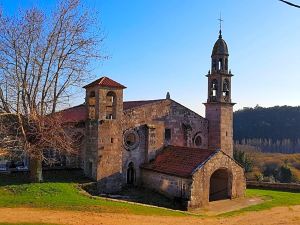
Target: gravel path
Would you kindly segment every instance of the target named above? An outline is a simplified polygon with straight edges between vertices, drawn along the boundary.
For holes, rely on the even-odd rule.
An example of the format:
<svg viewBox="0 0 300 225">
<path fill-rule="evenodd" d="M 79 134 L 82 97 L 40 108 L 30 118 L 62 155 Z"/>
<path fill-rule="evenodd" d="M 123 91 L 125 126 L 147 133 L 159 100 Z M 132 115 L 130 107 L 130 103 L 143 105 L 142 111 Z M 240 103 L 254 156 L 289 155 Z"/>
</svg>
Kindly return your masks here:
<svg viewBox="0 0 300 225">
<path fill-rule="evenodd" d="M 75 225 L 83 224 L 84 225 L 197 225 L 201 224 L 210 225 L 232 225 L 236 224 L 241 225 L 280 225 L 278 224 L 287 225 L 289 224 L 294 225 L 300 225 L 300 206 L 294 206 L 292 207 L 280 207 L 269 210 L 257 212 L 249 212 L 237 216 L 226 218 L 208 217 L 204 218 L 188 217 L 171 217 L 147 216 L 124 214 L 103 213 L 99 213 L 76 211 L 63 211 L 42 209 L 26 208 L 0 208 L 0 222 L 10 222 L 14 223 L 25 222 L 33 222 L 62 224 Z"/>
</svg>

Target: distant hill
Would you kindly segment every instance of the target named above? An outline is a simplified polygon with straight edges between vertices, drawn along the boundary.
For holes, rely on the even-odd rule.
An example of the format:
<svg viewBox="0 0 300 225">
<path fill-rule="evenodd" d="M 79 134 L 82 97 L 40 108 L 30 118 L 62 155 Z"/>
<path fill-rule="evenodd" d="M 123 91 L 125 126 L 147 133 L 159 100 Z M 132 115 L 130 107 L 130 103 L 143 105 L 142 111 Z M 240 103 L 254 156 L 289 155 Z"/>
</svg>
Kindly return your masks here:
<svg viewBox="0 0 300 225">
<path fill-rule="evenodd" d="M 278 106 L 267 108 L 258 106 L 254 108 L 247 108 L 234 112 L 234 139 L 236 143 L 250 145 L 258 147 L 263 151 L 270 152 L 276 152 L 291 153 L 300 152 L 300 107 L 282 106 Z"/>
</svg>

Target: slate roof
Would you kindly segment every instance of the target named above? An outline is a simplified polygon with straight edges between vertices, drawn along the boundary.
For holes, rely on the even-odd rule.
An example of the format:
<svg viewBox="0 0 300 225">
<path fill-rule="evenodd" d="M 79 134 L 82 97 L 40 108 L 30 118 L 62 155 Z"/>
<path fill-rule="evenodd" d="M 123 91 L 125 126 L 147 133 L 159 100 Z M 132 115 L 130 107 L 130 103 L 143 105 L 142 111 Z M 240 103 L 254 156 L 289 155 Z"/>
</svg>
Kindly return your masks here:
<svg viewBox="0 0 300 225">
<path fill-rule="evenodd" d="M 83 87 L 84 88 L 92 87 L 93 86 L 97 86 L 95 85 L 105 87 L 120 88 L 122 89 L 127 88 L 125 86 L 107 77 L 102 77 L 98 79 Z"/>
<path fill-rule="evenodd" d="M 140 166 L 145 169 L 151 170 L 157 172 L 182 177 L 191 177 L 194 171 L 198 168 L 205 164 L 205 162 L 209 160 L 217 151 L 212 151 L 205 149 L 194 148 L 175 146 L 166 146 L 157 156 L 153 161 L 147 164 Z"/>
</svg>

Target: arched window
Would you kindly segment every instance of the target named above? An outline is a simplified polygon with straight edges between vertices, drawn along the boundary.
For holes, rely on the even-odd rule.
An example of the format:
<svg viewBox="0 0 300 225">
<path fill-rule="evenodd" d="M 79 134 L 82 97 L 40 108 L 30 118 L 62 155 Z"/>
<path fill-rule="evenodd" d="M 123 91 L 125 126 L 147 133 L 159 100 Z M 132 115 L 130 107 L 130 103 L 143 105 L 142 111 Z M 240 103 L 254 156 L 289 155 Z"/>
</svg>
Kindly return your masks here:
<svg viewBox="0 0 300 225">
<path fill-rule="evenodd" d="M 202 140 L 201 136 L 197 136 L 195 139 L 195 144 L 198 148 L 199 147 L 202 145 Z"/>
<path fill-rule="evenodd" d="M 88 101 L 89 115 L 89 119 L 95 119 L 95 109 L 96 99 L 96 95 L 95 91 L 91 91 L 88 96 Z"/>
<path fill-rule="evenodd" d="M 223 62 L 222 58 L 220 58 L 218 64 L 218 70 L 223 70 Z"/>
<path fill-rule="evenodd" d="M 229 84 L 229 80 L 227 79 L 226 78 L 223 82 L 223 96 L 225 97 L 229 96 L 229 90 L 230 92 L 229 86 L 230 88 Z"/>
<path fill-rule="evenodd" d="M 226 57 L 225 62 L 225 69 L 227 72 L 228 68 L 228 59 Z"/>
<path fill-rule="evenodd" d="M 198 133 L 196 133 L 193 139 L 194 145 L 195 147 L 200 148 L 202 147 L 202 143 L 203 143 L 202 137 L 199 131 Z"/>
<path fill-rule="evenodd" d="M 218 70 L 217 69 L 217 60 L 213 59 L 212 62 L 212 71 Z"/>
<path fill-rule="evenodd" d="M 110 91 L 109 91 L 106 96 L 106 119 L 116 119 L 116 94 L 114 92 Z"/>
<path fill-rule="evenodd" d="M 134 185 L 135 181 L 135 170 L 133 162 L 131 162 L 128 164 L 127 173 L 127 184 L 130 185 Z"/>
<path fill-rule="evenodd" d="M 211 86 L 211 93 L 212 101 L 215 101 L 217 96 L 218 86 L 218 82 L 215 78 L 213 81 L 212 79 Z"/>
</svg>

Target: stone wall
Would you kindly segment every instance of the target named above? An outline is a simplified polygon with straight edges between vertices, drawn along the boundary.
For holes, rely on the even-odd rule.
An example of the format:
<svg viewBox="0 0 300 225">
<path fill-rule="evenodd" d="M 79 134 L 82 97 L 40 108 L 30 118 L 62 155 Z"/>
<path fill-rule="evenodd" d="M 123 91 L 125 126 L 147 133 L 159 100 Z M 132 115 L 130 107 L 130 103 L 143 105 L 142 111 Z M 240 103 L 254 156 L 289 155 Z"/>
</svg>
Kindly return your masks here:
<svg viewBox="0 0 300 225">
<path fill-rule="evenodd" d="M 85 137 L 85 142 L 83 158 L 84 160 L 84 167 L 83 167 L 85 175 L 90 178 L 94 180 L 97 180 L 97 175 L 98 155 L 98 121 L 96 120 L 88 120 L 87 122 L 86 120 Z"/>
<path fill-rule="evenodd" d="M 190 197 L 190 189 L 192 181 L 191 179 L 186 178 L 182 178 L 169 175 L 155 172 L 150 170 L 144 169 L 142 169 L 142 185 L 148 188 L 156 191 L 172 199 L 176 198 L 185 199 L 189 199 Z"/>
<path fill-rule="evenodd" d="M 122 147 L 123 151 L 123 163 L 122 170 L 123 184 L 126 184 L 127 170 L 129 163 L 133 163 L 134 164 L 136 179 L 136 184 L 141 184 L 141 178 L 140 165 L 147 162 L 155 157 L 157 151 L 161 150 L 164 145 L 164 122 L 162 121 L 170 112 L 170 100 L 162 100 L 162 101 L 145 105 L 141 107 L 137 107 L 126 111 L 125 110 L 122 122 L 122 127 L 123 133 L 122 138 L 123 140 L 125 132 L 134 132 L 138 134 L 138 144 L 129 149 L 124 146 L 124 139 Z"/>
<path fill-rule="evenodd" d="M 139 167 L 141 164 L 146 163 L 155 158 L 158 152 L 166 145 L 188 146 L 195 147 L 194 140 L 196 136 L 201 136 L 202 145 L 197 147 L 206 149 L 208 146 L 208 121 L 189 109 L 170 99 L 166 99 L 157 102 L 148 104 L 125 111 L 122 122 L 123 135 L 130 130 L 138 133 L 139 139 L 139 144 L 133 149 L 125 148 L 123 142 L 123 183 L 126 184 L 126 173 L 129 163 L 133 162 L 136 173 L 136 184 L 141 183 L 141 173 Z M 166 141 L 165 137 L 165 129 L 171 129 L 171 139 Z"/>
<path fill-rule="evenodd" d="M 209 142 L 208 144 L 210 149 L 213 151 L 220 149 L 233 158 L 233 104 L 217 103 L 206 103 L 206 118 L 209 122 L 209 133 L 208 138 Z"/>
<path fill-rule="evenodd" d="M 238 165 L 234 160 L 227 155 L 220 151 L 219 151 L 208 160 L 198 171 L 194 173 L 193 178 L 193 183 L 191 189 L 191 198 L 189 204 L 189 208 L 195 208 L 202 207 L 208 205 L 209 201 L 210 185 L 210 179 L 214 172 L 220 169 L 226 169 L 229 174 L 229 184 L 230 188 L 229 188 L 231 199 L 236 198 L 244 196 L 244 194 L 246 187 L 246 182 L 243 168 Z"/>
<path fill-rule="evenodd" d="M 97 174 L 98 188 L 99 192 L 112 193 L 119 191 L 121 188 L 122 180 L 121 182 L 122 164 L 122 128 L 121 123 L 123 116 L 123 89 L 103 88 L 99 88 L 99 105 L 97 110 L 99 111 L 98 141 L 98 159 Z M 108 98 L 109 93 L 113 93 L 114 99 Z M 111 112 L 112 118 L 106 118 Z"/>
<path fill-rule="evenodd" d="M 165 120 L 165 127 L 171 129 L 171 139 L 165 143 L 177 146 L 197 147 L 199 148 L 206 149 L 208 148 L 208 121 L 194 112 L 178 103 L 172 100 L 171 108 L 171 112 L 169 116 Z M 197 146 L 195 145 L 195 137 L 200 136 L 202 141 L 201 145 Z"/>
<path fill-rule="evenodd" d="M 263 182 L 251 181 L 247 181 L 247 188 L 255 188 L 268 189 L 272 190 L 289 191 L 295 191 L 300 192 L 300 184 L 292 183 L 275 183 Z"/>
</svg>

